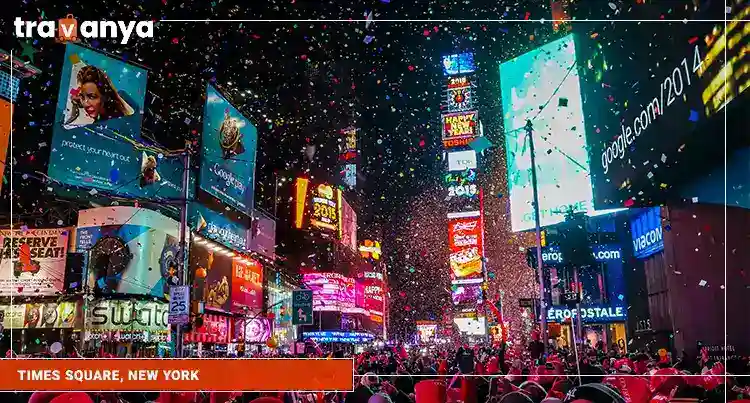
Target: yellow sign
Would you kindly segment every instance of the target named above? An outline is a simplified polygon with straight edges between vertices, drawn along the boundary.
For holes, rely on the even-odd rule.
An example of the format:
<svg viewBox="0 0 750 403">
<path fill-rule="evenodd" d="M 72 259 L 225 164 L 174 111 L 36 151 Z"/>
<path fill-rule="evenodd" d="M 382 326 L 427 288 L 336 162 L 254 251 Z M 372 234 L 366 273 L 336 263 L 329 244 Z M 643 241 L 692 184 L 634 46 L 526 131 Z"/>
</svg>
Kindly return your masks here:
<svg viewBox="0 0 750 403">
<path fill-rule="evenodd" d="M 442 116 L 443 122 L 443 140 L 450 139 L 476 137 L 477 135 L 477 111 L 466 111 L 447 114 Z"/>
</svg>

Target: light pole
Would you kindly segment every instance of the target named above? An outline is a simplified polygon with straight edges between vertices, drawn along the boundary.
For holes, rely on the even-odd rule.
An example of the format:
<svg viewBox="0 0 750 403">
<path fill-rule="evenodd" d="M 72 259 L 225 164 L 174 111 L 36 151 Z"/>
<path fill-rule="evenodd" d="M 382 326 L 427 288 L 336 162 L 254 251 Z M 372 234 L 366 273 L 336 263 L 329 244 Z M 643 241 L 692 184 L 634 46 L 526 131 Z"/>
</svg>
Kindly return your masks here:
<svg viewBox="0 0 750 403">
<path fill-rule="evenodd" d="M 526 135 L 529 145 L 531 164 L 531 175 L 533 194 L 533 201 L 535 224 L 536 240 L 537 248 L 536 252 L 537 256 L 537 267 L 540 291 L 540 336 L 543 346 L 543 353 L 546 353 L 547 343 L 547 333 L 545 291 L 544 277 L 543 272 L 542 249 L 540 213 L 537 178 L 535 160 L 535 153 L 533 135 L 533 126 L 531 120 L 527 119 L 525 127 Z"/>
</svg>

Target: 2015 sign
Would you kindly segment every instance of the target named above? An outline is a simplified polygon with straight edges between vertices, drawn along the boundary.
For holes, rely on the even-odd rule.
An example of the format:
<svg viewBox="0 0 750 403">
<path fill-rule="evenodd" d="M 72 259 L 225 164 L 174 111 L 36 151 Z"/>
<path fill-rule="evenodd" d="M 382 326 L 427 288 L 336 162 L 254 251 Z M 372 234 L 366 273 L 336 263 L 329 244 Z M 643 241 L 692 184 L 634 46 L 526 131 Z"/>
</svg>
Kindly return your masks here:
<svg viewBox="0 0 750 403">
<path fill-rule="evenodd" d="M 478 190 L 477 185 L 473 184 L 469 185 L 464 185 L 450 186 L 448 189 L 449 193 L 449 197 L 459 196 L 463 196 L 472 197 L 478 195 Z"/>
<path fill-rule="evenodd" d="M 466 111 L 447 114 L 442 116 L 443 126 L 443 140 L 463 138 L 472 138 L 477 136 L 478 126 L 478 115 L 476 111 Z"/>
</svg>

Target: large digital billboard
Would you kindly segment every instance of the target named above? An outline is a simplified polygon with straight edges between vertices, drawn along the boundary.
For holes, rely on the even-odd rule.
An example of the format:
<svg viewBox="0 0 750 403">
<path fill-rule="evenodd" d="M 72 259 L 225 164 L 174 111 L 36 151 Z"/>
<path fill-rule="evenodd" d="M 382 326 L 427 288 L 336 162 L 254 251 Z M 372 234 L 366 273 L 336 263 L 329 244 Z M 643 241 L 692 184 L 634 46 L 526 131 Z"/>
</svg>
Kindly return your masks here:
<svg viewBox="0 0 750 403">
<path fill-rule="evenodd" d="M 474 58 L 474 53 L 463 53 L 443 56 L 442 61 L 444 75 L 448 76 L 473 73 L 476 69 Z"/>
<path fill-rule="evenodd" d="M 361 311 L 356 306 L 356 284 L 355 280 L 337 273 L 323 272 L 316 272 L 303 274 L 303 284 L 309 289 L 313 291 L 313 311 L 331 311 L 349 313 L 356 313 Z"/>
<path fill-rule="evenodd" d="M 247 245 L 248 229 L 237 223 L 231 220 L 224 215 L 208 208 L 199 203 L 194 202 L 190 202 L 188 207 L 190 216 L 189 224 L 192 229 L 203 236 L 222 244 L 236 251 L 248 251 Z"/>
<path fill-rule="evenodd" d="M 739 20 L 747 19 L 750 9 L 746 1 L 729 3 L 726 11 L 724 2 L 703 1 L 698 5 L 671 17 L 676 21 L 659 28 L 633 29 L 625 24 L 573 24 L 574 29 L 580 28 L 588 33 L 578 37 L 579 62 L 584 62 L 582 87 L 586 96 L 584 102 L 595 208 L 630 207 L 644 207 L 679 199 L 679 189 L 712 167 L 723 167 L 726 151 L 750 146 L 750 138 L 747 134 L 748 92 L 747 23 Z M 651 7 L 634 7 L 629 18 L 646 20 L 659 17 L 659 13 Z M 702 21 L 679 22 L 683 18 Z M 616 50 L 612 43 L 623 44 Z M 725 27 L 723 18 L 730 18 Z"/>
<path fill-rule="evenodd" d="M 178 222 L 151 210 L 126 206 L 109 206 L 79 211 L 76 235 L 77 251 L 88 252 L 87 279 L 89 288 L 100 294 L 128 294 L 147 295 L 164 298 L 168 294 L 167 278 L 173 275 L 178 263 L 179 241 Z"/>
<path fill-rule="evenodd" d="M 2 253 L 0 257 L 0 296 L 48 296 L 57 295 L 64 291 L 64 284 L 66 261 L 70 235 L 70 228 L 54 228 L 50 229 L 0 230 L 0 243 L 2 247 Z"/>
<path fill-rule="evenodd" d="M 448 219 L 448 223 L 449 227 L 448 231 L 450 255 L 449 257 L 451 272 L 451 279 L 453 284 L 460 284 L 479 283 L 483 281 L 483 254 L 482 223 L 480 211 L 465 213 L 449 214 Z"/>
<path fill-rule="evenodd" d="M 664 246 L 661 213 L 661 207 L 656 206 L 647 209 L 633 218 L 630 223 L 634 254 L 635 258 L 645 258 L 663 250 Z"/>
<path fill-rule="evenodd" d="M 67 44 L 57 102 L 48 174 L 51 178 L 65 184 L 99 189 L 126 196 L 151 199 L 181 198 L 183 164 L 179 157 L 165 155 L 163 151 L 147 144 L 141 136 L 141 119 L 144 112 L 144 104 L 148 71 L 142 68 L 75 44 Z"/>
<path fill-rule="evenodd" d="M 441 116 L 443 131 L 442 137 L 444 145 L 447 148 L 466 145 L 480 135 L 479 128 L 478 114 L 477 111 L 464 111 L 444 114 Z"/>
<path fill-rule="evenodd" d="M 500 76 L 507 161 L 507 168 L 512 227 L 515 232 L 535 227 L 534 211 L 532 207 L 533 195 L 530 148 L 525 129 L 527 119 L 532 121 L 541 224 L 545 226 L 563 222 L 568 207 L 593 214 L 592 190 L 589 175 L 589 161 L 587 151 L 579 76 L 576 66 L 576 50 L 573 35 L 569 35 L 501 64 Z"/>
<path fill-rule="evenodd" d="M 448 77 L 446 94 L 447 98 L 447 106 L 449 111 L 461 111 L 470 109 L 474 109 L 475 105 L 473 94 L 472 81 L 468 76 L 454 76 L 452 77 Z"/>
<path fill-rule="evenodd" d="M 200 179 L 200 187 L 223 202 L 249 215 L 253 207 L 255 165 L 258 136 L 256 127 L 245 117 L 215 88 L 211 84 L 207 84 L 202 137 Z"/>
</svg>

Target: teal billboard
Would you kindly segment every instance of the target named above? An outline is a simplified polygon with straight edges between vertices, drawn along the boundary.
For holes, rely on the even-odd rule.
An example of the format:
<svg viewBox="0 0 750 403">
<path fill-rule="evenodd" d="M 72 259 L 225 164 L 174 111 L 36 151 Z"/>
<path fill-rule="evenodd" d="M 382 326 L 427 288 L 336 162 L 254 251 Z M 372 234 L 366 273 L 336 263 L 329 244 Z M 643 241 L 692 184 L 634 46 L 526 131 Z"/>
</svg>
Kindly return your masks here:
<svg viewBox="0 0 750 403">
<path fill-rule="evenodd" d="M 67 44 L 57 102 L 48 175 L 53 179 L 65 184 L 98 189 L 120 195 L 137 198 L 156 199 L 170 199 L 182 197 L 182 179 L 183 166 L 180 156 L 165 156 L 165 151 L 149 145 L 141 136 L 141 119 L 143 114 L 148 72 L 144 69 L 87 48 L 73 44 Z"/>
<path fill-rule="evenodd" d="M 189 203 L 190 219 L 190 227 L 199 234 L 203 236 L 237 251 L 244 252 L 248 251 L 247 244 L 247 228 L 233 221 L 221 213 L 212 210 L 198 203 Z"/>
<path fill-rule="evenodd" d="M 201 154 L 200 179 L 200 188 L 225 203 L 248 215 L 253 207 L 254 177 L 257 142 L 257 128 L 245 117 L 211 84 L 207 84 L 206 97 L 204 112 Z"/>
</svg>

